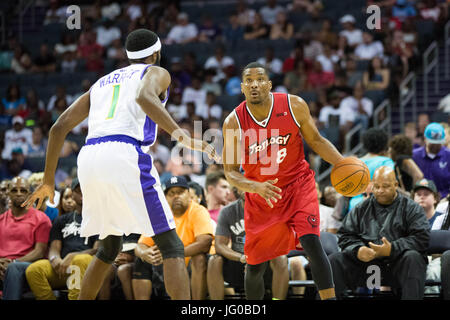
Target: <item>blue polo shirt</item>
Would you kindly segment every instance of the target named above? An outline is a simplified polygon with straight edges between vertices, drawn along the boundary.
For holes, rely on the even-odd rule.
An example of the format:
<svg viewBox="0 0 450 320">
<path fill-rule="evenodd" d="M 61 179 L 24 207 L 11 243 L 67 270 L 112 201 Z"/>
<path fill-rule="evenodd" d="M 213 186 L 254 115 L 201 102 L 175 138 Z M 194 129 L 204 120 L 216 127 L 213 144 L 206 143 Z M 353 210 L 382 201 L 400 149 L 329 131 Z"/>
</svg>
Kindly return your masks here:
<svg viewBox="0 0 450 320">
<path fill-rule="evenodd" d="M 450 184 L 450 149 L 444 146 L 443 145 L 439 152 L 433 160 L 427 153 L 424 147 L 417 148 L 413 152 L 413 159 L 418 166 L 422 171 L 426 179 L 433 180 L 436 186 L 442 197 L 446 197 L 449 192 Z"/>
</svg>

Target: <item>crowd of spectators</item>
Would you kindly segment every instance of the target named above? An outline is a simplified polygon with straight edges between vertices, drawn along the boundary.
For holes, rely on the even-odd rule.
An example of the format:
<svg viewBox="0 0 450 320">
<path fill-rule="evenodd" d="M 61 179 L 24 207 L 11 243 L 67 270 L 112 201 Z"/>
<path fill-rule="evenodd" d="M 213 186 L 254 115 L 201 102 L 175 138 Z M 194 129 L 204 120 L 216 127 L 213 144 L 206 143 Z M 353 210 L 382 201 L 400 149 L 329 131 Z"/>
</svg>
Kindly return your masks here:
<svg viewBox="0 0 450 320">
<path fill-rule="evenodd" d="M 405 1 L 399 0 L 367 1 L 367 5 L 376 4 L 383 9 L 382 28 L 374 31 L 362 28 L 354 16 L 346 13 L 336 21 L 328 17 L 321 1 L 295 0 L 288 3 L 269 0 L 257 10 L 244 1 L 233 2 L 234 9 L 222 24 L 206 14 L 193 21 L 177 1 L 151 1 L 131 0 L 123 4 L 110 0 L 100 0 L 83 7 L 82 29 L 79 33 L 63 32 L 57 44 L 42 43 L 37 53 L 11 33 L 0 54 L 0 65 L 3 72 L 11 75 L 30 76 L 92 72 L 97 77 L 128 64 L 122 41 L 128 32 L 138 28 L 147 28 L 157 32 L 163 42 L 162 65 L 168 69 L 172 78 L 167 109 L 183 129 L 194 135 L 211 130 L 220 141 L 222 121 L 231 111 L 223 105 L 222 96 L 240 102 L 240 71 L 243 66 L 236 44 L 261 40 L 292 41 L 290 53 L 282 57 L 275 45 L 268 44 L 255 60 L 266 66 L 276 91 L 300 95 L 307 101 L 320 132 L 342 151 L 345 147 L 343 137 L 354 125 L 361 124 L 364 134 L 363 142 L 366 155 L 361 158 L 369 166 L 372 176 L 382 165 L 393 169 L 399 184 L 398 193 L 419 203 L 432 229 L 448 229 L 448 172 L 450 137 L 448 125 L 431 123 L 428 113 L 419 115 L 417 123 L 407 123 L 401 136 L 389 137 L 380 129 L 372 129 L 374 109 L 381 100 L 375 94 L 398 101 L 398 85 L 410 70 L 417 68 L 420 55 L 419 36 L 415 21 L 432 20 L 438 28 L 448 19 L 448 3 L 443 1 Z M 149 149 L 162 182 L 175 187 L 167 197 L 180 197 L 181 208 L 172 208 L 177 216 L 177 231 L 185 244 L 195 298 L 223 298 L 231 289 L 207 285 L 225 281 L 236 290 L 241 289 L 244 264 L 242 242 L 245 235 L 239 214 L 240 195 L 228 185 L 219 164 L 207 165 L 200 154 L 180 149 L 165 132 L 159 130 L 157 142 Z M 55 299 L 52 289 L 69 289 L 68 297 L 75 300 L 79 291 L 66 288 L 64 269 L 73 263 L 84 270 L 97 246 L 94 239 L 85 242 L 77 234 L 80 224 L 80 190 L 76 183 L 76 155 L 84 143 L 87 130 L 87 119 L 73 130 L 61 153 L 62 158 L 75 160 L 57 170 L 56 181 L 58 190 L 56 204 L 45 201 L 31 229 L 24 232 L 34 237 L 6 248 L 2 239 L 0 246 L 0 277 L 3 283 L 3 298 L 16 298 L 29 289 L 37 299 Z M 18 210 L 18 204 L 42 178 L 34 175 L 45 157 L 48 131 L 61 113 L 84 92 L 88 91 L 95 79 L 86 78 L 74 87 L 55 82 L 52 94 L 45 100 L 36 86 L 22 93 L 23 86 L 15 82 L 6 83 L 1 97 L 0 122 L 3 127 L 0 179 L 0 230 L 9 229 L 12 222 L 18 230 L 25 227 L 19 223 L 28 219 L 28 212 Z M 165 296 L 160 252 L 149 239 L 129 238 L 97 298 L 147 299 Z M 371 198 L 372 185 L 357 199 L 342 197 L 330 186 L 321 189 L 317 184 L 321 216 L 321 231 L 340 235 L 341 224 L 350 224 L 351 209 L 358 203 Z M 308 260 L 291 258 L 272 263 L 266 280 L 276 297 L 286 298 L 288 279 L 306 280 Z M 64 1 L 51 0 L 42 23 L 46 26 L 57 24 L 64 25 L 67 17 Z M 201 52 L 192 51 L 164 58 L 165 47 L 190 44 L 209 44 L 213 53 L 201 60 Z M 186 223 L 192 214 L 204 222 L 202 231 Z M 179 225 L 190 230 L 192 237 L 183 239 Z M 305 14 L 307 18 L 301 25 L 295 19 L 297 13 Z M 203 121 L 200 133 L 195 127 L 195 120 Z M 427 277 L 437 277 L 436 268 L 427 273 Z M 231 211 L 236 215 L 232 220 L 223 216 Z M 22 282 L 11 290 L 7 283 Z M 287 277 L 284 263 L 290 263 Z M 52 254 L 44 255 L 47 245 Z M 172 179 L 187 180 L 180 184 Z M 294 293 L 305 293 L 294 287 Z M 225 258 L 219 260 L 216 251 Z"/>
</svg>

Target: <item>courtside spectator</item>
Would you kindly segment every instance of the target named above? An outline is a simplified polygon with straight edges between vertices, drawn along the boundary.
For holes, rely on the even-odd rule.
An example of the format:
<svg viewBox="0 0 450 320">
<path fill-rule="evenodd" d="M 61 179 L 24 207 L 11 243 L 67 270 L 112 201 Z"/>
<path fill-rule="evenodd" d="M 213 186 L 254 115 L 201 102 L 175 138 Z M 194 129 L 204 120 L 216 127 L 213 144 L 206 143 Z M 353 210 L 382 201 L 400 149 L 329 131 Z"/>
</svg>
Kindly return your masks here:
<svg viewBox="0 0 450 320">
<path fill-rule="evenodd" d="M 413 159 L 423 173 L 425 178 L 433 181 L 442 197 L 446 197 L 449 192 L 450 186 L 450 149 L 444 146 L 445 140 L 445 131 L 442 125 L 435 123 L 430 123 L 426 128 L 424 133 L 425 139 L 425 146 L 418 148 L 413 151 Z"/>
<path fill-rule="evenodd" d="M 411 191 L 415 183 L 423 178 L 423 173 L 417 165 L 412 158 L 413 146 L 412 141 L 405 135 L 399 134 L 392 137 L 389 143 L 389 147 L 390 155 L 391 159 L 395 162 L 395 169 L 397 177 L 400 187 L 407 192 Z"/>
<path fill-rule="evenodd" d="M 231 191 L 230 186 L 224 175 L 223 171 L 219 171 L 208 174 L 207 173 L 205 185 L 206 195 L 206 201 L 208 205 L 208 210 L 212 220 L 217 221 L 220 211 L 227 203 L 227 197 Z"/>
<path fill-rule="evenodd" d="M 338 231 L 338 243 L 342 251 L 329 256 L 333 272 L 336 294 L 337 298 L 343 298 L 345 288 L 354 289 L 358 286 L 365 286 L 367 279 L 367 267 L 371 265 L 377 265 L 381 270 L 382 277 L 391 279 L 390 283 L 382 285 L 390 285 L 394 290 L 401 289 L 401 299 L 418 300 L 423 299 L 427 259 L 426 255 L 430 234 L 430 228 L 425 216 L 424 209 L 412 200 L 395 191 L 398 185 L 393 169 L 383 166 L 376 170 L 373 179 L 373 195 L 352 210 L 344 219 L 341 227 Z"/>
<path fill-rule="evenodd" d="M 31 264 L 26 270 L 26 277 L 29 285 L 34 295 L 37 300 L 57 300 L 52 290 L 68 288 L 68 299 L 77 301 L 80 290 L 79 286 L 75 285 L 67 287 L 67 281 L 72 272 L 73 266 L 79 268 L 75 273 L 80 275 L 80 282 L 88 266 L 99 245 L 97 236 L 86 238 L 80 237 L 80 231 L 82 220 L 82 194 L 78 179 L 74 178 L 71 188 L 76 205 L 72 212 L 59 216 L 54 222 L 50 232 L 50 246 L 48 254 L 49 258 L 39 260 Z"/>
<path fill-rule="evenodd" d="M 178 176 L 174 176 L 167 181 L 164 190 L 167 200 L 173 212 L 176 226 L 176 231 L 184 245 L 185 257 L 185 261 L 190 270 L 192 299 L 197 300 L 202 300 L 206 298 L 207 290 L 206 276 L 207 268 L 207 254 L 210 249 L 214 233 L 212 223 L 206 208 L 191 200 L 188 183 L 184 177 Z M 161 257 L 161 253 L 150 237 L 141 236 L 138 243 L 135 253 L 139 259 L 136 259 L 133 272 L 133 289 L 136 299 L 141 300 L 149 300 L 151 293 L 151 279 L 149 276 L 152 272 L 152 263 L 158 265 L 161 259 L 152 260 L 153 257 L 146 257 L 149 252 L 153 256 Z M 140 296 L 135 295 L 140 292 Z"/>
<path fill-rule="evenodd" d="M 432 180 L 422 179 L 415 184 L 411 194 L 412 199 L 420 205 L 424 209 L 426 217 L 429 223 L 431 229 L 436 218 L 442 214 L 442 212 L 437 212 L 436 209 L 438 204 L 440 200 L 440 196 L 437 190 L 436 186 Z"/>
<path fill-rule="evenodd" d="M 11 208 L 6 212 L 0 216 L 0 278 L 3 288 L 3 300 L 20 300 L 26 283 L 25 276 L 25 269 L 33 262 L 44 257 L 46 253 L 49 238 L 50 230 L 52 226 L 50 219 L 42 212 L 32 207 L 28 210 L 21 206 L 30 193 L 30 188 L 28 182 L 24 179 L 16 176 L 11 182 L 9 186 L 9 193 Z"/>
</svg>

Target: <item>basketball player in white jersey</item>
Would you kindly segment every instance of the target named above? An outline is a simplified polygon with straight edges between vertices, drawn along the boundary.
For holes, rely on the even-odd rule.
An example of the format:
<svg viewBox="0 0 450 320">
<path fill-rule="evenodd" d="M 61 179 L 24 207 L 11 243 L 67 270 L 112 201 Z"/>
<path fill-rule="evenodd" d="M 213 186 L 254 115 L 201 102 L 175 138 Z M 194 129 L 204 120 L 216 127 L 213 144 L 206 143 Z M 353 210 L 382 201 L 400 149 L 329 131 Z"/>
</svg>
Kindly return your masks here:
<svg viewBox="0 0 450 320">
<path fill-rule="evenodd" d="M 171 79 L 168 71 L 158 66 L 161 56 L 161 42 L 156 34 L 146 29 L 138 29 L 129 34 L 126 41 L 126 48 L 130 66 L 116 70 L 101 78 L 63 113 L 52 127 L 49 136 L 43 184 L 24 202 L 23 206 L 31 207 L 38 199 L 38 208 L 47 196 L 53 203 L 54 191 L 54 177 L 59 155 L 66 136 L 73 128 L 88 116 L 89 125 L 86 143 L 78 155 L 78 177 L 83 195 L 81 237 L 87 237 L 98 234 L 101 241 L 100 248 L 88 268 L 82 281 L 79 299 L 95 299 L 107 272 L 122 247 L 122 235 L 133 233 L 152 236 L 162 253 L 164 265 L 164 278 L 166 290 L 172 299 L 190 299 L 189 279 L 184 261 L 184 247 L 175 231 L 175 225 L 172 213 L 161 188 L 159 177 L 149 154 L 143 152 L 142 147 L 152 145 L 156 138 L 158 125 L 186 147 L 207 153 L 210 159 L 219 160 L 214 148 L 205 141 L 190 138 L 174 121 L 164 107 L 168 97 L 168 89 Z"/>
</svg>

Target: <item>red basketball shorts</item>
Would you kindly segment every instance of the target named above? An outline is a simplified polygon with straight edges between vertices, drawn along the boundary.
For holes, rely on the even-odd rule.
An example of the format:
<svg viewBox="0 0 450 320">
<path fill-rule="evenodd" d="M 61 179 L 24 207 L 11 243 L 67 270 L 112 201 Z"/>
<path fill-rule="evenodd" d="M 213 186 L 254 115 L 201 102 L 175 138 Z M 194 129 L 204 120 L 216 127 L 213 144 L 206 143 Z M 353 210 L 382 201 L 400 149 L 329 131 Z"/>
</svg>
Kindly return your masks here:
<svg viewBox="0 0 450 320">
<path fill-rule="evenodd" d="M 255 193 L 246 193 L 244 210 L 245 214 L 245 228 L 246 232 L 244 250 L 248 263 L 254 265 L 270 260 L 282 255 L 286 255 L 290 250 L 299 249 L 299 237 L 308 234 L 315 234 L 320 236 L 320 232 L 319 228 L 320 222 L 319 206 L 315 184 L 314 175 L 307 175 L 300 177 L 293 182 L 281 188 L 282 190 L 282 199 L 274 204 L 274 208 L 270 208 L 267 203 L 262 197 Z"/>
</svg>

